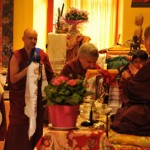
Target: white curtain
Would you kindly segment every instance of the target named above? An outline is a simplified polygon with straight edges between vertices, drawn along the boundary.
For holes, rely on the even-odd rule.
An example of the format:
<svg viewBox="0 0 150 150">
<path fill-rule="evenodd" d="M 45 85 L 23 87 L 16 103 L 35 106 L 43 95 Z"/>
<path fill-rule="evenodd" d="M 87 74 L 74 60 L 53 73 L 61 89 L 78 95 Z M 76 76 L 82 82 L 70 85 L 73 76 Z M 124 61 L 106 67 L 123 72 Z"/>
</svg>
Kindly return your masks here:
<svg viewBox="0 0 150 150">
<path fill-rule="evenodd" d="M 65 11 L 71 7 L 75 7 L 79 9 L 86 10 L 89 12 L 89 19 L 88 23 L 83 24 L 82 27 L 81 31 L 82 33 L 91 37 L 91 42 L 95 44 L 98 48 L 99 50 L 108 48 L 114 45 L 117 31 L 116 32 L 117 18 L 117 4 L 118 0 L 64 0 L 65 6 Z"/>
</svg>

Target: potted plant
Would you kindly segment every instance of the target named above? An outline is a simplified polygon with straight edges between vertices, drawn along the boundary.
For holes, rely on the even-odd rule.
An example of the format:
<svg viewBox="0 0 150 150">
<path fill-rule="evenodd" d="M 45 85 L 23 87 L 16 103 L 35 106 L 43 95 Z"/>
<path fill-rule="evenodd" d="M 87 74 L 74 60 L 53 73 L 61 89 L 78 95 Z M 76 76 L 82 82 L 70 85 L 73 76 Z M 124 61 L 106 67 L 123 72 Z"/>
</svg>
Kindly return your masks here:
<svg viewBox="0 0 150 150">
<path fill-rule="evenodd" d="M 50 113 L 50 119 L 53 127 L 62 128 L 70 128 L 75 127 L 77 117 L 79 110 L 79 106 L 83 101 L 84 97 L 89 94 L 88 93 L 84 85 L 84 80 L 78 79 L 71 79 L 64 76 L 58 76 L 54 78 L 53 78 L 49 84 L 44 88 L 44 92 L 45 94 L 44 99 L 49 107 Z M 70 118 L 71 120 L 68 119 Z"/>
</svg>

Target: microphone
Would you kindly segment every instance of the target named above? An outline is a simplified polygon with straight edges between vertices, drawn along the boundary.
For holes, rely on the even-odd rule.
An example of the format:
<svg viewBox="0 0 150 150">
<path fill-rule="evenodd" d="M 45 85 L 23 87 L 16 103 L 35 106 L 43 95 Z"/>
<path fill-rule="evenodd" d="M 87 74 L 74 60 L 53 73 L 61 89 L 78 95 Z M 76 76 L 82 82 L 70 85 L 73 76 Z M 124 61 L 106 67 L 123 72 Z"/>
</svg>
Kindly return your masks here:
<svg viewBox="0 0 150 150">
<path fill-rule="evenodd" d="M 95 97 L 91 105 L 91 107 L 89 116 L 89 120 L 87 121 L 82 122 L 81 125 L 82 126 L 87 126 L 85 127 L 92 126 L 93 126 L 93 124 L 98 122 L 98 120 L 93 120 L 93 108 L 94 104 L 98 99 L 100 97 L 101 93 L 99 86 L 99 79 L 102 78 L 102 75 L 97 75 L 95 81 L 95 85 L 96 83 L 95 88 Z"/>
<path fill-rule="evenodd" d="M 91 106 L 89 117 L 89 120 L 85 121 L 84 120 L 81 124 L 81 126 L 89 127 L 87 126 L 93 126 L 93 124 L 98 122 L 98 120 L 93 120 L 93 109 L 94 103 L 97 101 L 95 100 L 94 100 Z"/>
</svg>

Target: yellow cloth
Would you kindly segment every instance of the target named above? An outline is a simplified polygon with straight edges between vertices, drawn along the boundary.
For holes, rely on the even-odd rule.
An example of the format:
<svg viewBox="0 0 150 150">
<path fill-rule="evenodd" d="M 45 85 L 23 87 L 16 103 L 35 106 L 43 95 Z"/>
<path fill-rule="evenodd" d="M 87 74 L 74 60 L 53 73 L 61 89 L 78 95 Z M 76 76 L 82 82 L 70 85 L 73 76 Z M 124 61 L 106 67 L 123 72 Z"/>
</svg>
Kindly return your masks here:
<svg viewBox="0 0 150 150">
<path fill-rule="evenodd" d="M 95 76 L 100 74 L 100 70 L 96 69 L 88 69 L 85 76 L 87 80 L 88 79 L 89 79 Z"/>
<path fill-rule="evenodd" d="M 148 136 L 139 136 L 135 135 L 123 134 L 118 133 L 112 130 L 110 130 L 109 133 L 109 139 L 112 144 L 127 145 L 135 146 L 146 147 L 150 147 L 150 137 Z"/>
</svg>

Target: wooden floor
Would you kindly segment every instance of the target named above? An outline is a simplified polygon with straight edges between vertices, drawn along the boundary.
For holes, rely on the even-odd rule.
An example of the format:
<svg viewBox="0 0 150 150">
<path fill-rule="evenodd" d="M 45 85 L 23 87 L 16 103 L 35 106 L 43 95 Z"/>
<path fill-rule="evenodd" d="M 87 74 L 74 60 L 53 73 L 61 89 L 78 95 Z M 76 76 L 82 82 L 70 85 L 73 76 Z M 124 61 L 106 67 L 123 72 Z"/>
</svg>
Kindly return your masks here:
<svg viewBox="0 0 150 150">
<path fill-rule="evenodd" d="M 9 101 L 5 101 L 5 105 L 6 115 L 7 126 L 9 123 L 8 115 L 9 111 Z M 0 141 L 0 150 L 3 150 L 4 145 L 4 141 Z M 47 130 L 48 129 L 46 125 L 44 125 L 43 131 L 43 135 Z"/>
</svg>

